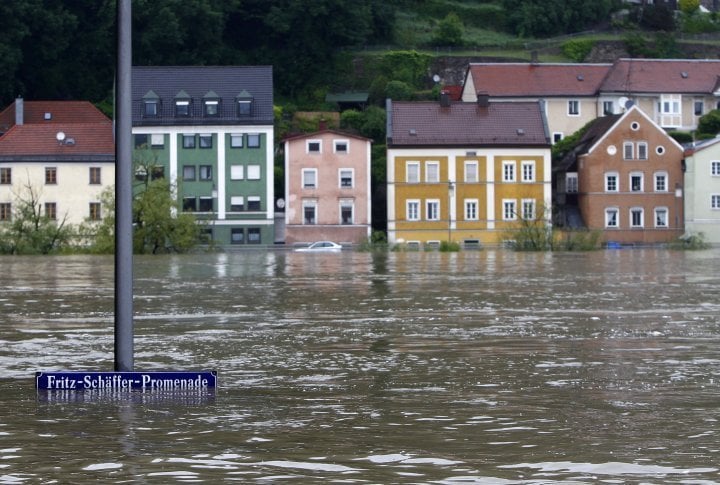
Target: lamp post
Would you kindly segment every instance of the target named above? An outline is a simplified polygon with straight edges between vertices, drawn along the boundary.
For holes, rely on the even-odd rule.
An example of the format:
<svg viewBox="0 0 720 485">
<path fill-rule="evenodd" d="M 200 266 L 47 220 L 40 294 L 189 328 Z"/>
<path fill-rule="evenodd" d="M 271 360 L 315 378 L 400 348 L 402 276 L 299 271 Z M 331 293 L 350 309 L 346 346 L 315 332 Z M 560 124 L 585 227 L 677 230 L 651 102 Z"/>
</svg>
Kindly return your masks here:
<svg viewBox="0 0 720 485">
<path fill-rule="evenodd" d="M 452 181 L 448 181 L 448 244 L 452 241 L 451 233 L 452 227 L 452 203 L 454 192 L 455 186 Z"/>
</svg>

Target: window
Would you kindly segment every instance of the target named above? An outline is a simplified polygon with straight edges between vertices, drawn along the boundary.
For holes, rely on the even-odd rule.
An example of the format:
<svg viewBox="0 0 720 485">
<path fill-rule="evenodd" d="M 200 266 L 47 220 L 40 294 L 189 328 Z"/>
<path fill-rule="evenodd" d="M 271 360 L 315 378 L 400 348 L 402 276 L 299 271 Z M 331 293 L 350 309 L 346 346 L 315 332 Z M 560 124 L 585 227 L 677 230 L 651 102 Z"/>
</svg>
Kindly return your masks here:
<svg viewBox="0 0 720 485">
<path fill-rule="evenodd" d="M 245 116 L 249 116 L 251 113 L 251 105 L 252 105 L 251 101 L 247 100 L 239 100 L 237 105 L 238 111 L 238 116 L 242 117 Z"/>
<path fill-rule="evenodd" d="M 720 195 L 714 194 L 712 195 L 711 196 L 711 209 L 720 209 Z"/>
<path fill-rule="evenodd" d="M 261 242 L 261 232 L 260 228 L 248 228 L 247 233 L 247 237 L 248 243 L 253 244 L 260 244 Z"/>
<path fill-rule="evenodd" d="M 635 228 L 644 227 L 644 212 L 642 208 L 630 208 L 630 223 L 631 227 Z"/>
<path fill-rule="evenodd" d="M 46 202 L 44 205 L 44 209 L 45 217 L 52 220 L 56 220 L 57 218 L 57 208 L 56 203 L 52 202 Z"/>
<path fill-rule="evenodd" d="M 664 207 L 658 207 L 660 208 L 655 208 L 654 212 L 655 218 L 655 227 L 662 228 L 668 228 L 668 209 Z"/>
<path fill-rule="evenodd" d="M 12 169 L 7 167 L 2 167 L 4 168 L 0 168 L 0 184 L 5 185 L 13 184 L 12 183 Z"/>
<path fill-rule="evenodd" d="M 632 192 L 643 192 L 643 173 L 630 173 L 630 188 Z"/>
<path fill-rule="evenodd" d="M 258 134 L 248 134 L 247 137 L 247 142 L 248 148 L 260 148 L 261 143 L 260 142 L 260 135 Z"/>
<path fill-rule="evenodd" d="M 45 170 L 45 184 L 52 185 L 57 184 L 57 168 L 55 167 L 46 167 Z"/>
<path fill-rule="evenodd" d="M 474 183 L 478 182 L 478 161 L 466 161 L 465 164 L 464 181 L 467 183 Z"/>
<path fill-rule="evenodd" d="M 667 192 L 668 188 L 668 176 L 666 172 L 658 172 L 654 174 L 654 190 L 657 192 Z"/>
<path fill-rule="evenodd" d="M 524 161 L 521 163 L 522 177 L 522 182 L 535 182 L 535 161 Z"/>
<path fill-rule="evenodd" d="M 247 179 L 250 180 L 259 180 L 261 177 L 261 166 L 259 165 L 248 165 L 247 168 Z"/>
<path fill-rule="evenodd" d="M 230 211 L 235 212 L 239 212 L 244 210 L 244 197 L 242 196 L 232 196 L 231 199 L 230 207 Z"/>
<path fill-rule="evenodd" d="M 515 182 L 516 178 L 515 173 L 515 161 L 504 161 L 502 167 L 503 165 L 503 182 Z"/>
<path fill-rule="evenodd" d="M 92 202 L 90 203 L 89 204 L 89 216 L 90 220 L 94 220 L 95 221 L 100 220 L 102 219 L 101 212 L 101 203 L 97 202 Z"/>
<path fill-rule="evenodd" d="M 148 99 L 144 101 L 144 115 L 147 117 L 156 117 L 159 113 L 159 101 L 156 99 Z"/>
<path fill-rule="evenodd" d="M 0 203 L 0 221 L 10 221 L 12 217 L 12 207 L 11 203 Z"/>
<path fill-rule="evenodd" d="M 420 215 L 419 211 L 420 203 L 418 200 L 406 200 L 406 220 L 411 221 L 416 221 L 420 220 Z"/>
<path fill-rule="evenodd" d="M 618 174 L 613 172 L 614 173 L 609 173 L 605 174 L 605 192 L 616 192 L 619 190 L 618 183 Z"/>
<path fill-rule="evenodd" d="M 578 100 L 569 100 L 568 103 L 568 115 L 573 116 L 579 116 L 580 114 L 580 105 Z"/>
<path fill-rule="evenodd" d="M 577 193 L 579 185 L 578 184 L 578 176 L 577 172 L 567 172 L 566 175 L 566 193 Z"/>
<path fill-rule="evenodd" d="M 406 163 L 406 183 L 419 183 L 420 179 L 420 167 L 419 162 L 410 162 L 410 161 Z"/>
<path fill-rule="evenodd" d="M 210 134 L 200 134 L 199 137 L 199 147 L 202 149 L 212 148 L 213 144 L 213 136 Z"/>
<path fill-rule="evenodd" d="M 89 184 L 94 185 L 102 184 L 101 183 L 101 167 L 89 167 Z"/>
<path fill-rule="evenodd" d="M 426 220 L 435 221 L 440 220 L 439 208 L 440 210 L 440 204 L 439 200 L 426 200 Z"/>
<path fill-rule="evenodd" d="M 309 153 L 322 153 L 322 144 L 320 140 L 308 140 L 306 143 L 306 152 Z"/>
<path fill-rule="evenodd" d="M 610 115 L 614 114 L 614 102 L 612 101 L 603 101 L 603 114 L 606 115 Z"/>
<path fill-rule="evenodd" d="M 305 189 L 313 189 L 317 188 L 317 169 L 302 169 L 302 187 Z"/>
<path fill-rule="evenodd" d="M 193 165 L 187 165 L 183 166 L 183 180 L 186 181 L 192 181 L 196 180 L 196 167 Z"/>
<path fill-rule="evenodd" d="M 194 197 L 184 197 L 183 200 L 183 211 L 188 212 L 195 212 L 197 209 L 197 205 L 196 198 Z"/>
<path fill-rule="evenodd" d="M 231 228 L 231 244 L 244 244 L 245 240 L 245 233 L 243 228 Z"/>
<path fill-rule="evenodd" d="M 676 115 L 680 113 L 680 95 L 662 95 L 661 100 L 661 113 L 664 114 Z"/>
<path fill-rule="evenodd" d="M 183 148 L 188 149 L 196 148 L 195 147 L 195 135 L 193 134 L 184 134 L 182 135 L 183 139 Z"/>
<path fill-rule="evenodd" d="M 343 154 L 347 154 L 349 149 L 349 146 L 348 141 L 344 140 L 334 140 L 334 152 L 336 153 Z"/>
<path fill-rule="evenodd" d="M 339 169 L 340 187 L 343 188 L 353 188 L 353 169 Z"/>
<path fill-rule="evenodd" d="M 308 225 L 314 225 L 318 222 L 316 220 L 317 214 L 317 205 L 315 201 L 303 201 L 303 224 Z"/>
<path fill-rule="evenodd" d="M 134 145 L 136 149 L 145 148 L 147 148 L 148 144 L 148 135 L 146 134 L 137 134 L 135 135 L 134 136 Z"/>
<path fill-rule="evenodd" d="M 204 100 L 204 115 L 207 117 L 217 117 L 219 114 L 219 100 Z"/>
<path fill-rule="evenodd" d="M 478 199 L 465 199 L 464 204 L 464 220 L 478 220 Z"/>
<path fill-rule="evenodd" d="M 439 162 L 433 161 L 428 161 L 425 165 L 425 178 L 427 183 L 439 183 Z"/>
<path fill-rule="evenodd" d="M 535 215 L 535 208 L 536 204 L 534 199 L 522 199 L 522 218 L 526 220 L 534 220 L 536 216 Z"/>
<path fill-rule="evenodd" d="M 251 211 L 260 211 L 261 209 L 261 200 L 259 196 L 249 196 L 248 199 L 248 210 Z"/>
<path fill-rule="evenodd" d="M 230 137 L 230 142 L 231 148 L 242 148 L 243 146 L 244 135 L 242 134 L 231 134 Z"/>
<path fill-rule="evenodd" d="M 637 147 L 637 158 L 640 160 L 647 160 L 648 158 L 648 146 L 646 142 L 638 142 Z"/>
<path fill-rule="evenodd" d="M 713 160 L 712 162 L 711 160 L 711 175 L 714 176 L 720 176 L 720 161 Z"/>
<path fill-rule="evenodd" d="M 213 210 L 213 199 L 212 197 L 202 196 L 203 197 L 199 197 L 199 211 L 202 212 L 212 212 Z"/>
<path fill-rule="evenodd" d="M 605 211 L 605 228 L 619 228 L 618 212 L 618 208 L 606 208 Z"/>
<path fill-rule="evenodd" d="M 163 179 L 164 177 L 164 167 L 160 166 L 152 166 L 151 168 L 150 166 L 151 173 L 150 171 L 151 180 Z"/>
<path fill-rule="evenodd" d="M 623 159 L 626 160 L 632 160 L 634 157 L 634 144 L 631 142 L 624 142 L 623 147 Z"/>
<path fill-rule="evenodd" d="M 516 201 L 511 199 L 503 199 L 503 220 L 509 221 L 516 220 L 517 218 L 516 205 Z"/>
<path fill-rule="evenodd" d="M 354 224 L 354 206 L 353 201 L 349 200 L 340 200 L 340 224 L 345 225 L 350 225 Z"/>
<path fill-rule="evenodd" d="M 231 165 L 230 170 L 230 176 L 231 180 L 240 180 L 244 179 L 244 165 Z"/>
<path fill-rule="evenodd" d="M 560 141 L 564 138 L 564 136 L 562 132 L 554 132 L 552 136 L 553 141 L 553 145 L 554 144 Z"/>
<path fill-rule="evenodd" d="M 152 134 L 150 135 L 151 143 L 151 148 L 160 149 L 164 147 L 164 135 L 162 134 Z"/>
<path fill-rule="evenodd" d="M 200 165 L 199 168 L 199 180 L 208 181 L 212 180 L 213 178 L 213 167 L 210 165 Z"/>
<path fill-rule="evenodd" d="M 694 103 L 694 115 L 697 116 L 702 116 L 704 112 L 704 102 L 701 98 L 700 100 L 695 100 Z"/>
<path fill-rule="evenodd" d="M 175 115 L 178 117 L 190 117 L 190 100 L 175 100 Z"/>
</svg>

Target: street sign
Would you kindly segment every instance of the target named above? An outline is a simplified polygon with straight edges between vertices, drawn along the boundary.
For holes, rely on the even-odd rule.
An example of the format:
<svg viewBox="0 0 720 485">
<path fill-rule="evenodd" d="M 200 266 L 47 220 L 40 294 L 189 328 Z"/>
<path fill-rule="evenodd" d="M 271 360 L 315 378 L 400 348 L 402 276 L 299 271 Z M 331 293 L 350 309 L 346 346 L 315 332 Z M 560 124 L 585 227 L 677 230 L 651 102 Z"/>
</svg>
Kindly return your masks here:
<svg viewBox="0 0 720 485">
<path fill-rule="evenodd" d="M 36 372 L 36 386 L 37 390 L 49 391 L 54 390 L 73 391 L 100 390 L 116 391 L 131 390 L 156 391 L 201 391 L 215 388 L 217 384 L 217 371 L 211 371 L 183 372 L 171 371 L 169 372 Z"/>
</svg>

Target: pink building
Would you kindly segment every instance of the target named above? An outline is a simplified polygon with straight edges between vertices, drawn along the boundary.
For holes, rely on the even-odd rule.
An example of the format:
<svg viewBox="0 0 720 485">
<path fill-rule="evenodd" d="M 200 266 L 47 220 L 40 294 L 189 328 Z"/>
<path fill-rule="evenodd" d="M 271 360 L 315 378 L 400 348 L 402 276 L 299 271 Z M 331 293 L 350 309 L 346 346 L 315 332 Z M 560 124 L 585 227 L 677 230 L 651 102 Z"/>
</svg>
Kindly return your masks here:
<svg viewBox="0 0 720 485">
<path fill-rule="evenodd" d="M 367 239 L 371 231 L 371 139 L 344 132 L 332 130 L 322 130 L 315 133 L 291 136 L 284 140 L 285 154 L 285 188 L 286 204 L 285 221 L 286 225 L 285 242 L 290 245 L 303 244 L 319 240 L 332 240 L 339 243 L 357 244 Z"/>
</svg>

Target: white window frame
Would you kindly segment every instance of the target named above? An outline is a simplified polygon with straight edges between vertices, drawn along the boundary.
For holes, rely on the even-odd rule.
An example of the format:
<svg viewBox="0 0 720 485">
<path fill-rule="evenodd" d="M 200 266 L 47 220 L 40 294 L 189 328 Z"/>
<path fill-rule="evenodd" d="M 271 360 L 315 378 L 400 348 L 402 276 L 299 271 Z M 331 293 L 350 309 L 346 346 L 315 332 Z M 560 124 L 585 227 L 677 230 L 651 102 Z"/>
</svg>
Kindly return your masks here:
<svg viewBox="0 0 720 485">
<path fill-rule="evenodd" d="M 513 221 L 517 220 L 517 199 L 502 199 L 502 219 L 505 221 Z"/>
<path fill-rule="evenodd" d="M 260 180 L 261 178 L 261 166 L 257 164 L 252 164 L 247 166 L 246 175 L 247 180 Z"/>
<path fill-rule="evenodd" d="M 552 137 L 552 143 L 554 144 L 560 141 L 564 138 L 564 133 L 562 132 L 553 132 Z"/>
<path fill-rule="evenodd" d="M 243 180 L 245 175 L 244 174 L 244 165 L 238 164 L 233 164 L 230 168 L 230 179 L 233 180 Z"/>
<path fill-rule="evenodd" d="M 577 193 L 579 189 L 579 181 L 577 172 L 567 172 L 565 179 L 566 186 L 565 193 Z"/>
<path fill-rule="evenodd" d="M 242 210 L 245 210 L 244 197 L 245 196 L 231 196 L 231 200 L 230 205 L 232 211 L 232 206 L 238 206 L 238 205 L 242 207 Z"/>
<path fill-rule="evenodd" d="M 322 154 L 322 140 L 320 139 L 308 139 L 310 140 L 306 140 L 306 154 Z M 317 150 L 311 150 L 311 146 L 315 144 L 317 144 L 318 148 Z"/>
<path fill-rule="evenodd" d="M 641 142 L 637 142 L 636 146 L 637 150 L 636 157 L 639 160 L 647 160 L 648 158 L 648 143 L 643 141 L 639 141 Z"/>
<path fill-rule="evenodd" d="M 669 228 L 669 211 L 667 207 L 656 207 L 654 210 L 654 224 L 656 228 Z M 664 213 L 664 220 L 659 222 L 659 214 Z"/>
<path fill-rule="evenodd" d="M 627 142 L 627 141 L 623 143 L 623 160 L 634 160 L 635 153 L 635 149 L 634 144 L 633 142 Z"/>
<path fill-rule="evenodd" d="M 526 160 L 521 162 L 521 172 L 522 182 L 526 183 L 530 183 L 535 182 L 535 161 L 530 160 Z"/>
<path fill-rule="evenodd" d="M 521 199 L 521 216 L 523 220 L 536 220 L 536 199 Z"/>
<path fill-rule="evenodd" d="M 338 187 L 342 189 L 349 189 L 354 188 L 354 183 L 355 179 L 354 174 L 354 168 L 339 168 L 338 171 Z M 343 185 L 343 172 L 349 172 L 350 181 L 350 185 Z"/>
<path fill-rule="evenodd" d="M 644 174 L 641 172 L 629 172 L 628 179 L 630 192 L 644 192 Z M 639 178 L 639 185 L 636 189 L 633 183 L 633 178 Z"/>
<path fill-rule="evenodd" d="M 160 133 L 155 133 L 157 134 L 150 134 L 150 144 L 152 148 L 163 148 L 165 144 L 164 134 Z"/>
<path fill-rule="evenodd" d="M 441 208 L 439 199 L 426 199 L 425 204 L 425 212 L 426 220 L 431 221 L 440 221 L 440 212 Z"/>
<path fill-rule="evenodd" d="M 516 161 L 512 160 L 513 161 L 506 161 L 508 160 L 502 162 L 502 180 L 507 183 L 516 182 Z"/>
<path fill-rule="evenodd" d="M 469 161 L 465 161 L 464 166 L 464 182 L 469 183 L 477 183 L 479 180 L 479 166 L 478 161 L 474 160 Z M 470 175 L 473 175 L 473 169 L 474 171 L 474 177 Z"/>
<path fill-rule="evenodd" d="M 605 180 L 605 192 L 619 192 L 619 172 L 607 172 L 604 174 Z M 609 182 L 611 177 L 615 179 L 615 189 L 610 188 Z"/>
<path fill-rule="evenodd" d="M 338 154 L 349 154 L 350 145 L 349 140 L 339 139 L 335 140 L 333 140 L 333 153 Z M 338 150 L 338 145 L 343 145 L 345 146 L 345 150 Z"/>
<path fill-rule="evenodd" d="M 406 202 L 406 221 L 420 221 L 420 199 L 407 199 Z"/>
<path fill-rule="evenodd" d="M 420 183 L 420 161 L 406 161 L 406 175 L 405 179 L 406 183 L 411 184 L 415 184 Z M 414 171 L 416 176 L 415 178 L 414 176 L 412 181 L 410 176 Z"/>
<path fill-rule="evenodd" d="M 464 199 L 464 220 L 471 221 L 475 221 L 479 220 L 479 199 Z"/>
<path fill-rule="evenodd" d="M 609 207 L 605 209 L 605 228 L 609 228 L 616 229 L 620 227 L 619 214 L 619 209 L 616 207 Z"/>
<path fill-rule="evenodd" d="M 714 210 L 720 210 L 720 194 L 711 194 L 711 209 Z"/>
<path fill-rule="evenodd" d="M 339 217 L 338 222 L 341 225 L 351 225 L 355 224 L 354 201 L 351 199 L 340 199 L 338 209 L 339 210 L 338 217 Z M 343 208 L 350 208 L 350 222 L 347 223 L 343 222 L 342 214 L 343 212 Z"/>
<path fill-rule="evenodd" d="M 301 185 L 302 189 L 311 189 L 313 190 L 318 188 L 318 168 L 302 168 L 301 171 Z M 311 181 L 313 183 L 307 183 Z"/>
<path fill-rule="evenodd" d="M 317 200 L 302 200 L 302 225 L 318 225 L 318 205 Z M 308 222 L 305 217 L 306 209 L 311 208 L 313 209 L 314 218 L 312 222 Z"/>
<path fill-rule="evenodd" d="M 668 180 L 669 180 L 667 172 L 655 172 L 653 177 L 654 183 L 654 192 L 668 192 L 668 185 L 669 187 Z M 662 179 L 662 184 L 665 188 L 659 188 L 659 183 Z"/>
<path fill-rule="evenodd" d="M 710 166 L 711 176 L 715 177 L 720 176 L 720 160 L 711 160 L 710 162 Z"/>
<path fill-rule="evenodd" d="M 603 115 L 610 115 L 614 114 L 614 101 L 610 100 L 604 100 L 602 103 L 602 109 Z"/>
<path fill-rule="evenodd" d="M 633 207 L 629 209 L 629 226 L 635 229 L 644 227 L 644 209 L 641 207 Z M 634 217 L 635 213 L 640 215 L 640 220 L 639 224 L 635 224 Z"/>
<path fill-rule="evenodd" d="M 580 100 L 575 99 L 572 99 L 568 100 L 567 108 L 567 112 L 568 116 L 580 116 L 581 112 L 581 108 L 580 107 L 581 105 Z"/>
<path fill-rule="evenodd" d="M 234 134 L 230 134 L 230 147 L 233 148 L 243 148 L 244 146 L 244 134 L 232 133 Z"/>
<path fill-rule="evenodd" d="M 677 116 L 681 114 L 681 106 L 682 102 L 680 94 L 662 94 L 660 102 L 660 111 L 662 115 L 668 115 Z"/>
<path fill-rule="evenodd" d="M 425 183 L 439 183 L 440 179 L 440 165 L 439 161 L 425 161 Z"/>
</svg>

